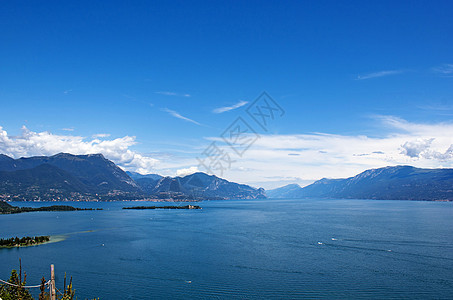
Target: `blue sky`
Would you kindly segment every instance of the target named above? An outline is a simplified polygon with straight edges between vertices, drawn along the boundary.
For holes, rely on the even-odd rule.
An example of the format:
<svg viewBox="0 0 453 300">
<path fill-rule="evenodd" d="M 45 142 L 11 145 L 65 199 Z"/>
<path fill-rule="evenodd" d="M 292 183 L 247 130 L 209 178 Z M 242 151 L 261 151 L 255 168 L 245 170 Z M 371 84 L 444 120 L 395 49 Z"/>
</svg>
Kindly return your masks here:
<svg viewBox="0 0 453 300">
<path fill-rule="evenodd" d="M 78 154 L 100 152 L 126 169 L 171 175 L 201 170 L 196 159 L 213 140 L 226 152 L 230 148 L 218 138 L 238 116 L 247 117 L 246 108 L 265 90 L 284 109 L 285 114 L 271 122 L 267 131 L 256 129 L 261 138 L 242 156 L 219 176 L 257 186 L 273 187 L 292 182 L 306 184 L 322 177 L 341 177 L 353 175 L 368 168 L 399 164 L 407 164 L 424 167 L 452 167 L 453 63 L 453 5 L 450 1 L 122 1 L 64 1 L 26 2 L 4 1 L 0 13 L 0 104 L 0 152 L 13 156 L 48 155 L 63 151 Z"/>
</svg>

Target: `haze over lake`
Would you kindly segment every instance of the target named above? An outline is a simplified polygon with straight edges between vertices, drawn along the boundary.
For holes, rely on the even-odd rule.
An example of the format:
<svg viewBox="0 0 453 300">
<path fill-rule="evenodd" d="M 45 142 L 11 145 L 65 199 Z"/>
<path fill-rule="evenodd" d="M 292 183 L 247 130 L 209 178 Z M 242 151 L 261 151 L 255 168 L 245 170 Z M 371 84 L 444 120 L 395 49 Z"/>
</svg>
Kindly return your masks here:
<svg viewBox="0 0 453 300">
<path fill-rule="evenodd" d="M 102 207 L 104 211 L 38 212 L 0 216 L 1 237 L 37 235 L 52 235 L 64 239 L 59 242 L 19 249 L 0 249 L 0 279 L 8 278 L 12 269 L 17 267 L 21 257 L 28 284 L 38 284 L 42 275 L 49 277 L 51 263 L 55 264 L 58 288 L 62 287 L 64 272 L 73 277 L 78 298 L 97 297 L 104 299 L 139 299 L 162 298 L 182 299 L 245 298 L 253 299 L 272 298 L 409 298 L 414 299 L 449 298 L 453 293 L 453 203 L 431 202 L 358 200 L 268 200 L 207 201 L 199 203 L 203 210 L 121 210 L 123 206 L 157 204 L 142 202 L 92 203 L 72 202 L 68 204 L 79 207 Z M 43 203 L 16 203 L 11 204 L 22 206 L 42 206 Z"/>
</svg>

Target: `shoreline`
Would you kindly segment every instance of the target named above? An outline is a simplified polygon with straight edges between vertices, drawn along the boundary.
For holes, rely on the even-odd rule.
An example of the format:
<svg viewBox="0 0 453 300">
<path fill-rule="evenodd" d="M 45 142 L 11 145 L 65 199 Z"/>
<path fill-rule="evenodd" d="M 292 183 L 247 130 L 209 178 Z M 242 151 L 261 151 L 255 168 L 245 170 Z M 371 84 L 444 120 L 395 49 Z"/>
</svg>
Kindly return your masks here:
<svg viewBox="0 0 453 300">
<path fill-rule="evenodd" d="M 124 207 L 121 209 L 126 210 L 138 210 L 157 209 L 186 209 L 190 210 L 203 209 L 199 206 L 191 205 L 188 205 L 184 206 L 140 206 Z"/>
<path fill-rule="evenodd" d="M 258 199 L 213 199 L 177 201 L 173 199 L 139 199 L 129 200 L 67 200 L 43 201 L 24 201 L 4 200 L 0 200 L 9 203 L 67 203 L 75 202 L 90 203 L 97 203 L 120 202 L 147 202 L 170 203 L 181 203 L 211 201 L 220 201 L 243 200 L 260 200 Z M 267 200 L 308 200 L 312 199 L 325 200 L 361 200 L 384 201 L 406 201 L 437 202 L 453 202 L 453 199 L 440 199 L 434 200 L 412 199 L 368 199 L 346 198 L 283 198 L 264 198 Z M 82 210 L 98 210 L 96 209 L 90 208 Z"/>
</svg>

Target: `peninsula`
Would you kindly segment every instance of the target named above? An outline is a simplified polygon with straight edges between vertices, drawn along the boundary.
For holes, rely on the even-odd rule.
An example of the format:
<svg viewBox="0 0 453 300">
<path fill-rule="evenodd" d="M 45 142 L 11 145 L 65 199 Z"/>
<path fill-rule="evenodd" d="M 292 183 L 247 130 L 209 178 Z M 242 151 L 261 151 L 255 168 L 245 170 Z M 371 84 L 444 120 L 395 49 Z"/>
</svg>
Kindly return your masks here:
<svg viewBox="0 0 453 300">
<path fill-rule="evenodd" d="M 33 246 L 46 243 L 50 241 L 50 236 L 37 236 L 33 237 L 21 237 L 23 238 L 14 237 L 6 239 L 0 239 L 0 248 L 24 247 Z"/>
<path fill-rule="evenodd" d="M 64 205 L 56 205 L 41 207 L 34 208 L 32 207 L 21 207 L 13 206 L 9 204 L 4 201 L 0 201 L 0 214 L 13 214 L 26 212 L 49 211 L 77 211 L 98 210 L 102 210 L 102 208 L 78 208 L 70 206 Z"/>
</svg>

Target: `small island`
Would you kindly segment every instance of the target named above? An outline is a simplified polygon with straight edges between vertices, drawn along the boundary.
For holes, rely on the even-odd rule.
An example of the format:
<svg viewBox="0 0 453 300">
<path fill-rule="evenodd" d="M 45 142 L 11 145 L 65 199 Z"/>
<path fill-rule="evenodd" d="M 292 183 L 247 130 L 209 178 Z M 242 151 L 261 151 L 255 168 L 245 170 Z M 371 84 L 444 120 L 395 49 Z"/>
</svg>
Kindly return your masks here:
<svg viewBox="0 0 453 300">
<path fill-rule="evenodd" d="M 47 211 L 79 211 L 98 210 L 102 210 L 102 208 L 78 208 L 66 205 L 56 205 L 41 207 L 34 208 L 32 207 L 21 207 L 13 206 L 3 201 L 0 201 L 0 214 L 12 214 L 28 212 Z"/>
<path fill-rule="evenodd" d="M 44 236 L 26 237 L 18 238 L 18 236 L 6 239 L 0 239 L 0 248 L 24 247 L 33 246 L 46 243 L 50 241 L 50 236 Z"/>
<path fill-rule="evenodd" d="M 150 209 L 203 209 L 199 206 L 193 205 L 187 205 L 185 206 L 143 206 L 127 207 L 123 207 L 123 209 L 135 209 L 139 210 Z"/>
</svg>

